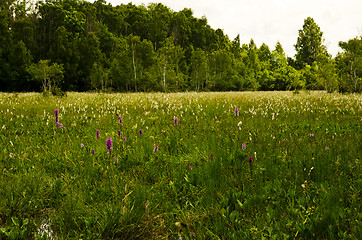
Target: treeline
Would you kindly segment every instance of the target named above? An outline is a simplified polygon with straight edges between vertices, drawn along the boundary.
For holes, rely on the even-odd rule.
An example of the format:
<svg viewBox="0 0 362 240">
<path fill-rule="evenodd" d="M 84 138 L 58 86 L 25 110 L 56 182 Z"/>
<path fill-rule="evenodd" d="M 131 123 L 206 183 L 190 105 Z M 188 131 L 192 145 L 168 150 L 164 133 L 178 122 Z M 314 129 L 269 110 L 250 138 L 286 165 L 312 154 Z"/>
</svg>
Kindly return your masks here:
<svg viewBox="0 0 362 240">
<path fill-rule="evenodd" d="M 331 58 L 323 44 L 323 34 L 312 18 L 308 17 L 304 22 L 295 46 L 297 53 L 293 58 L 286 58 L 282 45 L 278 42 L 272 50 L 265 44 L 257 47 L 252 38 L 248 44 L 241 44 L 239 36 L 232 40 L 220 29 L 214 30 L 208 24 L 206 18 L 194 18 L 191 8 L 176 12 L 161 4 L 151 4 L 146 7 L 132 4 L 113 6 L 102 0 L 93 3 L 79 0 L 49 0 L 32 3 L 21 0 L 1 0 L 0 8 L 0 91 L 44 91 L 56 93 L 63 91 L 187 91 L 274 90 L 322 89 L 329 91 L 361 92 L 362 60 L 362 37 L 357 37 L 346 42 L 340 42 L 341 51 L 336 58 Z"/>
</svg>

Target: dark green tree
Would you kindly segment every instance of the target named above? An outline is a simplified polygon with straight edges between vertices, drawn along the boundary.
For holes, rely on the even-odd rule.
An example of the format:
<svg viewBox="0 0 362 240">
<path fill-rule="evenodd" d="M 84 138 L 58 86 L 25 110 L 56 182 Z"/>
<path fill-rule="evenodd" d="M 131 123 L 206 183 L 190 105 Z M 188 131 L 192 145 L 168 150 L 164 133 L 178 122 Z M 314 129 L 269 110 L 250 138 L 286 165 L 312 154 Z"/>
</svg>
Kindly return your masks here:
<svg viewBox="0 0 362 240">
<path fill-rule="evenodd" d="M 133 77 L 131 82 L 133 83 L 134 89 L 137 93 L 140 83 L 142 86 L 142 81 L 147 81 L 144 77 L 145 72 L 155 63 L 154 56 L 153 46 L 151 42 L 145 39 L 142 42 L 139 36 L 131 35 L 127 37 L 127 40 L 130 52 L 130 57 L 132 65 L 133 73 Z"/>
<path fill-rule="evenodd" d="M 170 25 L 171 31 L 171 35 L 173 38 L 176 44 L 179 45 L 184 48 L 189 45 L 191 36 L 192 30 L 191 30 L 193 13 L 191 9 L 189 9 L 185 8 L 184 10 L 174 13 L 172 17 Z"/>
<path fill-rule="evenodd" d="M 148 7 L 150 14 L 151 19 L 149 27 L 149 40 L 153 43 L 154 47 L 154 49 L 156 52 L 159 48 L 163 46 L 168 35 L 169 26 L 171 21 L 172 13 L 170 9 L 160 3 L 156 4 L 155 3 L 151 3 Z"/>
<path fill-rule="evenodd" d="M 184 51 L 181 46 L 175 45 L 173 37 L 169 37 L 166 41 L 165 45 L 157 51 L 157 65 L 159 70 L 158 72 L 158 76 L 160 80 L 161 85 L 164 92 L 182 90 L 184 83 L 184 75 L 180 69 L 180 64 L 184 55 Z"/>
<path fill-rule="evenodd" d="M 91 88 L 90 79 L 90 73 L 94 63 L 101 63 L 103 58 L 103 54 L 100 49 L 100 44 L 99 39 L 96 33 L 91 32 L 84 38 L 82 40 L 79 47 L 80 51 L 80 56 L 79 65 L 81 73 L 78 79 L 78 81 L 77 85 L 79 86 L 79 90 L 83 91 L 88 90 Z"/>
<path fill-rule="evenodd" d="M 244 89 L 249 90 L 258 90 L 260 87 L 259 79 L 261 75 L 261 66 L 260 61 L 258 55 L 258 49 L 253 39 L 251 39 L 249 45 L 245 45 L 244 47 L 246 50 L 247 56 L 248 57 L 244 60 L 247 67 L 246 72 L 244 84 Z"/>
<path fill-rule="evenodd" d="M 31 4 L 26 1 L 21 1 L 13 3 L 13 17 L 11 25 L 13 43 L 15 44 L 22 41 L 28 49 L 33 51 L 37 48 L 34 37 L 34 17 L 36 17 L 35 13 L 31 13 Z"/>
<path fill-rule="evenodd" d="M 11 49 L 9 61 L 10 69 L 11 73 L 8 79 L 8 90 L 13 91 L 23 91 L 36 90 L 34 85 L 29 85 L 29 81 L 31 77 L 29 73 L 28 68 L 31 64 L 32 60 L 32 56 L 30 52 L 26 47 L 24 43 L 21 40 Z"/>
<path fill-rule="evenodd" d="M 11 74 L 11 67 L 9 63 L 10 52 L 12 47 L 12 33 L 10 29 L 12 18 L 12 13 L 11 6 L 15 0 L 4 0 L 0 2 L 0 91 L 9 91 L 11 90 L 9 86 L 8 80 Z"/>
<path fill-rule="evenodd" d="M 236 69 L 234 67 L 234 57 L 232 53 L 224 49 L 219 50 L 215 51 L 209 55 L 209 84 L 210 90 L 219 91 L 237 90 L 239 86 L 239 80 Z"/>
<path fill-rule="evenodd" d="M 131 83 L 133 78 L 134 78 L 132 58 L 130 52 L 130 50 L 127 39 L 123 38 L 118 38 L 115 47 L 115 51 L 112 57 L 112 61 L 109 76 L 112 81 L 114 89 L 118 91 L 131 91 Z"/>
<path fill-rule="evenodd" d="M 286 90 L 288 86 L 288 83 L 291 82 L 287 77 L 288 69 L 291 70 L 291 68 L 288 68 L 287 59 L 283 48 L 280 42 L 277 42 L 274 49 L 271 54 L 271 62 L 270 60 L 271 66 L 271 72 L 269 80 L 270 81 L 266 84 L 269 88 L 269 90 Z"/>
<path fill-rule="evenodd" d="M 179 91 L 192 89 L 197 91 L 208 90 L 281 90 L 306 88 L 311 89 L 320 89 L 359 92 L 361 88 L 360 38 L 340 44 L 343 50 L 334 60 L 330 58 L 323 43 L 323 33 L 311 17 L 305 19 L 303 29 L 299 31 L 295 59 L 287 59 L 279 41 L 272 52 L 265 43 L 258 48 L 252 39 L 249 44 L 241 44 L 239 34 L 232 42 L 222 29 L 211 29 L 205 17 L 195 18 L 192 10 L 186 8 L 181 11 L 176 12 L 161 4 L 153 4 L 136 6 L 131 3 L 113 6 L 104 0 L 97 0 L 92 3 L 80 0 L 40 0 L 33 4 L 29 1 L 3 0 L 0 4 L 0 91 L 18 91 L 40 89 L 41 81 L 30 81 L 35 74 L 29 76 L 32 63 L 38 66 L 41 59 L 49 59 L 48 65 L 55 63 L 62 67 L 63 82 L 59 85 L 63 90 L 86 91 L 91 89 L 125 91 Z"/>
<path fill-rule="evenodd" d="M 321 55 L 318 55 L 316 60 L 314 63 L 314 68 L 316 69 L 316 73 L 317 81 L 318 88 L 323 89 L 330 93 L 338 90 L 338 78 L 334 60 L 331 57 L 324 54 L 319 54 Z"/>
<path fill-rule="evenodd" d="M 265 62 L 269 62 L 271 59 L 271 52 L 268 46 L 264 43 L 263 43 L 258 50 L 258 57 L 260 61 Z"/>
<path fill-rule="evenodd" d="M 303 68 L 304 69 L 299 70 L 302 75 L 303 78 L 305 83 L 305 88 L 309 90 L 313 90 L 320 89 L 320 86 L 317 80 L 318 79 L 317 72 L 317 65 L 315 64 L 311 65 L 313 66 L 307 65 Z"/>
<path fill-rule="evenodd" d="M 151 17 L 146 7 L 141 5 L 140 6 L 136 6 L 131 3 L 129 3 L 126 7 L 126 11 L 125 20 L 127 24 L 126 32 L 125 34 L 126 36 L 130 35 L 139 36 L 141 40 L 146 39 L 148 39 L 149 35 L 149 27 L 151 19 Z"/>
<path fill-rule="evenodd" d="M 271 60 L 272 54 L 268 46 L 264 43 L 263 43 L 258 50 L 258 58 L 260 62 L 260 72 L 258 75 L 258 81 L 260 86 L 260 90 L 272 90 L 269 85 L 270 85 L 271 81 L 273 80 L 271 72 Z"/>
<path fill-rule="evenodd" d="M 274 90 L 298 90 L 303 88 L 304 86 L 304 81 L 299 71 L 290 66 L 286 65 L 282 66 L 277 69 L 275 69 L 273 73 L 273 77 L 275 78 L 274 83 Z"/>
<path fill-rule="evenodd" d="M 103 69 L 102 65 L 96 62 L 94 62 L 90 73 L 90 77 L 91 85 L 92 89 L 94 89 L 98 91 L 104 91 L 112 87 L 112 83 L 107 80 L 109 80 L 108 76 L 108 72 L 104 69 Z"/>
<path fill-rule="evenodd" d="M 342 48 L 343 52 L 338 54 L 336 60 L 338 72 L 340 79 L 339 90 L 343 92 L 362 92 L 362 36 L 351 39 L 347 42 L 340 42 L 339 45 Z"/>
<path fill-rule="evenodd" d="M 240 40 L 240 36 L 239 33 L 231 43 L 231 50 L 235 57 L 236 58 L 240 58 L 241 56 L 241 50 L 242 52 Z"/>
<path fill-rule="evenodd" d="M 295 48 L 296 52 L 297 52 L 295 56 L 297 65 L 300 69 L 308 65 L 312 65 L 316 60 L 318 55 L 323 54 L 327 54 L 326 48 L 323 44 L 323 32 L 321 32 L 320 28 L 315 22 L 313 18 L 309 17 L 304 20 L 303 29 L 299 30 L 299 34 Z"/>
<path fill-rule="evenodd" d="M 204 90 L 206 86 L 207 88 L 208 70 L 208 65 L 207 56 L 206 52 L 200 49 L 193 51 L 191 60 L 190 65 L 190 86 L 193 90 L 197 91 Z"/>
<path fill-rule="evenodd" d="M 282 66 L 286 66 L 287 64 L 287 58 L 286 58 L 284 50 L 280 42 L 277 42 L 276 47 L 275 45 L 275 50 L 272 51 L 271 56 L 271 65 L 272 69 L 274 69 Z"/>
<path fill-rule="evenodd" d="M 191 37 L 190 39 L 194 48 L 197 49 L 207 50 L 207 46 L 208 38 L 207 40 L 208 31 L 209 25 L 208 27 L 207 19 L 204 17 L 197 19 L 193 17 L 191 21 L 192 22 Z"/>
</svg>

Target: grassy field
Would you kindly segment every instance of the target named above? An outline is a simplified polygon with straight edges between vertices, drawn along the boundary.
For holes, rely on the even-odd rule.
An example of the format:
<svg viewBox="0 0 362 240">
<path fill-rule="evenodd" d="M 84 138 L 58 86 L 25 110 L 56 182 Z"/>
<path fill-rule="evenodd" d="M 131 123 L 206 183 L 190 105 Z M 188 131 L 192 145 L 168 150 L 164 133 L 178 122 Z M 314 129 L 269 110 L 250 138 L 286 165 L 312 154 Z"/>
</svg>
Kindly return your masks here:
<svg viewBox="0 0 362 240">
<path fill-rule="evenodd" d="M 0 239 L 239 239 L 362 239 L 362 209 L 361 194 L 362 184 L 360 160 L 361 146 L 362 96 L 358 95 L 327 94 L 323 92 L 303 92 L 297 95 L 290 92 L 235 92 L 231 93 L 117 94 L 69 93 L 65 98 L 45 97 L 38 93 L 0 94 Z M 58 109 L 57 121 L 54 113 Z"/>
</svg>

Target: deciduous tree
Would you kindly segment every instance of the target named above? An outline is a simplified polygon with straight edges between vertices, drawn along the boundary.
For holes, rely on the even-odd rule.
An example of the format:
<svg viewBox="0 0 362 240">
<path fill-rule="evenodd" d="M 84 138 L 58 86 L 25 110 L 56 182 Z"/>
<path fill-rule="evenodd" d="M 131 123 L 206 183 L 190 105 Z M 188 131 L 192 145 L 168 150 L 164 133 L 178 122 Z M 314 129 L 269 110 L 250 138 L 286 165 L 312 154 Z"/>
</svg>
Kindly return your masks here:
<svg viewBox="0 0 362 240">
<path fill-rule="evenodd" d="M 29 67 L 29 71 L 32 73 L 34 81 L 39 81 L 42 85 L 42 89 L 44 93 L 53 93 L 59 88 L 61 83 L 63 79 L 63 66 L 56 63 L 54 63 L 50 65 L 50 61 L 48 60 L 40 60 L 37 64 L 33 64 Z"/>
<path fill-rule="evenodd" d="M 361 92 L 362 88 L 362 36 L 351 39 L 347 42 L 340 42 L 339 45 L 342 49 L 344 51 L 336 57 L 336 61 L 339 74 L 340 78 L 340 90 L 343 92 Z"/>
</svg>

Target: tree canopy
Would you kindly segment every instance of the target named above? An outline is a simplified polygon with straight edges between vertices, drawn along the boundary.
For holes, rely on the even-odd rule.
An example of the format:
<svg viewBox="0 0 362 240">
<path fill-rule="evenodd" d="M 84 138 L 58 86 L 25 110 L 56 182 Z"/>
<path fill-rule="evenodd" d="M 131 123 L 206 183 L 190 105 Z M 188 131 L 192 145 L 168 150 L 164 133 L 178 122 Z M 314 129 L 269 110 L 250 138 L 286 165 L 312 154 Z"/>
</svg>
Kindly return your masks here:
<svg viewBox="0 0 362 240">
<path fill-rule="evenodd" d="M 297 40 L 297 44 L 294 46 L 297 52 L 296 56 L 296 61 L 299 67 L 303 67 L 306 65 L 312 65 L 316 60 L 318 55 L 323 54 L 327 54 L 326 48 L 323 44 L 323 32 L 321 32 L 320 27 L 315 23 L 313 18 L 309 17 L 304 20 L 303 30 L 299 30 L 299 36 Z"/>
<path fill-rule="evenodd" d="M 220 29 L 214 29 L 209 26 L 206 17 L 194 18 L 192 10 L 186 8 L 177 12 L 159 3 L 137 6 L 131 3 L 114 6 L 101 0 L 92 3 L 81 0 L 49 0 L 32 2 L 19 0 L 2 0 L 0 4 L 0 91 L 41 91 L 52 86 L 67 91 L 183 91 L 187 90 L 198 91 L 265 90 L 322 89 L 355 92 L 361 91 L 361 36 L 339 44 L 342 51 L 335 59 L 331 58 L 323 44 L 323 34 L 311 16 L 306 19 L 295 46 L 297 53 L 294 58 L 287 58 L 279 41 L 272 49 L 264 43 L 259 48 L 252 39 L 248 44 L 240 43 L 240 35 L 232 40 Z M 48 80 L 39 81 L 39 75 L 36 70 L 42 69 L 52 69 L 58 73 L 50 73 Z"/>
</svg>

